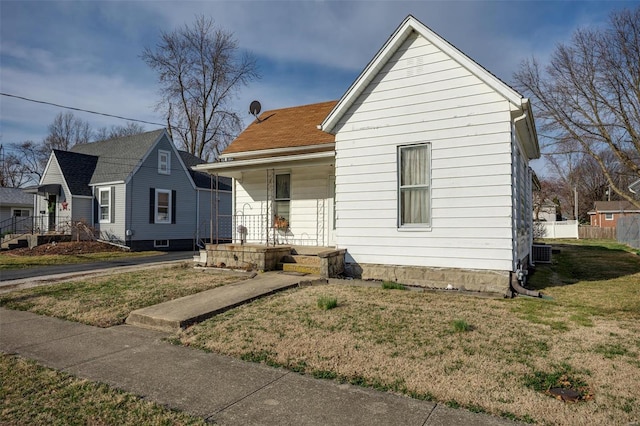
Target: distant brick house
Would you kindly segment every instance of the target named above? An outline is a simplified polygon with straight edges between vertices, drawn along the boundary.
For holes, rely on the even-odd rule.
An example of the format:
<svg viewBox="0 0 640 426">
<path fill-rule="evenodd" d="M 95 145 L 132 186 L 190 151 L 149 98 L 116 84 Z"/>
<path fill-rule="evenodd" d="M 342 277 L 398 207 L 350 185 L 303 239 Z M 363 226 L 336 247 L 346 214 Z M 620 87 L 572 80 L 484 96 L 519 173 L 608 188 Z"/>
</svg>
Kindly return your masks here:
<svg viewBox="0 0 640 426">
<path fill-rule="evenodd" d="M 631 215 L 640 214 L 640 209 L 627 201 L 596 201 L 595 203 L 594 210 L 588 212 L 591 226 L 606 228 L 615 228 L 620 217 Z"/>
</svg>

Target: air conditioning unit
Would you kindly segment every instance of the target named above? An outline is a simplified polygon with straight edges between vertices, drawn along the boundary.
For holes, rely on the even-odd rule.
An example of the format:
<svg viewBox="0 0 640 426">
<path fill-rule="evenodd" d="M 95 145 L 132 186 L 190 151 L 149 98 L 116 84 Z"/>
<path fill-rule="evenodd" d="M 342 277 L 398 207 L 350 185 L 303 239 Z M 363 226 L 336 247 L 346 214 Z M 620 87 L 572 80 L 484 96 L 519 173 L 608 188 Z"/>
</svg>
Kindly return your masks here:
<svg viewBox="0 0 640 426">
<path fill-rule="evenodd" d="M 548 245 L 540 245 L 534 244 L 532 247 L 532 255 L 534 263 L 551 263 L 552 255 L 552 246 Z"/>
</svg>

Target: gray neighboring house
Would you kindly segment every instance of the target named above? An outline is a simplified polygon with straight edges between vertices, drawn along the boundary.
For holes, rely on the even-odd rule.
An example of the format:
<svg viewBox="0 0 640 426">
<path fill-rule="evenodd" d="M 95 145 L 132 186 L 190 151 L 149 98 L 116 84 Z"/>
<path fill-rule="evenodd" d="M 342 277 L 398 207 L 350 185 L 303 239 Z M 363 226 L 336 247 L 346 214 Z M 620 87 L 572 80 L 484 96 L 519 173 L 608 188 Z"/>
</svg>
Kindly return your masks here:
<svg viewBox="0 0 640 426">
<path fill-rule="evenodd" d="M 210 238 L 210 225 L 217 217 L 230 217 L 232 197 L 230 179 L 220 178 L 217 182 L 208 175 L 192 170 L 191 166 L 205 162 L 188 153 L 177 150 L 165 128 L 135 135 L 74 146 L 70 151 L 53 150 L 39 185 L 30 190 L 37 194 L 35 203 L 36 213 L 45 217 L 42 231 L 69 233 L 72 225 L 82 221 L 100 233 L 100 238 L 123 244 L 134 250 L 160 249 L 165 250 L 190 250 L 195 242 L 207 242 Z M 225 238 L 221 234 L 213 235 L 214 240 Z M 217 195 L 218 203 L 212 202 Z"/>
<path fill-rule="evenodd" d="M 25 192 L 20 188 L 14 188 L 0 187 L 0 234 L 13 233 L 25 232 L 31 225 L 29 218 L 33 215 L 34 199 L 33 195 Z"/>
</svg>

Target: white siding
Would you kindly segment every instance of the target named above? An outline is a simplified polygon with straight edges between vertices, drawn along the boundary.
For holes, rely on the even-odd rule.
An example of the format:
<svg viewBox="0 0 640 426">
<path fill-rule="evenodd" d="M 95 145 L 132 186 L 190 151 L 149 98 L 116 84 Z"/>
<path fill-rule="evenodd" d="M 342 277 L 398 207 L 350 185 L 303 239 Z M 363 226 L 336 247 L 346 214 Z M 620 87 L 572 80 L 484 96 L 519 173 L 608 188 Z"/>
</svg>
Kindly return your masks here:
<svg viewBox="0 0 640 426">
<path fill-rule="evenodd" d="M 336 137 L 337 245 L 346 248 L 352 262 L 501 270 L 512 270 L 512 248 L 511 127 L 509 102 L 479 79 L 421 37 L 415 35 L 410 37 L 382 69 L 338 123 Z M 425 142 L 431 143 L 431 168 L 432 219 L 430 229 L 411 230 L 398 228 L 397 146 Z"/>
<path fill-rule="evenodd" d="M 102 185 L 94 187 L 94 194 L 97 196 L 99 189 L 104 188 L 111 188 L 111 195 L 113 203 L 111 207 L 113 211 L 112 215 L 113 219 L 113 222 L 107 223 L 102 223 L 98 220 L 95 226 L 101 233 L 101 238 L 110 239 L 114 238 L 118 240 L 123 244 L 127 242 L 126 233 L 126 225 L 127 221 L 126 214 L 126 189 L 125 184 L 116 184 L 112 185 Z"/>
<path fill-rule="evenodd" d="M 40 184 L 61 184 L 61 194 L 57 197 L 56 212 L 56 225 L 58 231 L 65 231 L 68 227 L 74 205 L 74 200 L 64 178 L 58 163 L 56 157 L 52 155 L 51 160 L 46 171 L 41 180 Z M 48 208 L 47 197 L 40 195 L 36 195 L 36 210 L 35 215 L 41 216 L 39 226 L 40 230 L 53 231 L 49 229 L 48 212 Z M 62 204 L 65 200 L 67 203 L 67 210 L 63 210 Z"/>
</svg>

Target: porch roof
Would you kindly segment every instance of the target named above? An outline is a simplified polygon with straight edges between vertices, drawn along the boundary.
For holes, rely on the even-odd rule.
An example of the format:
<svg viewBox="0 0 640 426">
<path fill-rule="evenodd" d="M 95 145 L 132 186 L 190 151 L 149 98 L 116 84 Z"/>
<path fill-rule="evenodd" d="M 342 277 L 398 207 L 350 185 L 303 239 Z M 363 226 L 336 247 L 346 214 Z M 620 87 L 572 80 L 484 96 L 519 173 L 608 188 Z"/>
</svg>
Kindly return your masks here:
<svg viewBox="0 0 640 426">
<path fill-rule="evenodd" d="M 202 164 L 194 167 L 195 170 L 228 177 L 239 179 L 243 172 L 255 171 L 278 168 L 292 168 L 305 167 L 317 165 L 333 165 L 335 161 L 335 151 L 323 151 L 310 153 L 291 155 L 272 157 L 256 158 L 243 160 L 225 161 L 213 163 Z"/>
</svg>

